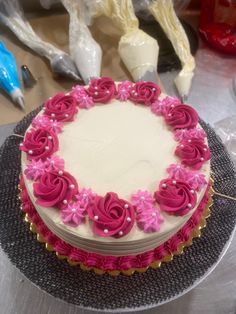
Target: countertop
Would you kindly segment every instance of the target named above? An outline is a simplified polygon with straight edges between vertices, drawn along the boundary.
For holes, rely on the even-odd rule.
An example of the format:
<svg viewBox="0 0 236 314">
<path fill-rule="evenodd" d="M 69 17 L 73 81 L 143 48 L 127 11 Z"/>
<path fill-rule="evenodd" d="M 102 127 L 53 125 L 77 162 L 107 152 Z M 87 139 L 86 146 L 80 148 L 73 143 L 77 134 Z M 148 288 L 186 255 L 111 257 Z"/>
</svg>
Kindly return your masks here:
<svg viewBox="0 0 236 314">
<path fill-rule="evenodd" d="M 207 48 L 205 44 L 200 43 L 200 47 L 197 53 L 196 58 L 197 65 L 192 87 L 189 97 L 188 102 L 196 108 L 202 118 L 213 126 L 215 122 L 230 116 L 236 115 L 236 96 L 233 91 L 233 79 L 236 73 L 236 59 L 221 55 Z M 159 307 L 139 312 L 145 314 L 157 313 L 194 314 L 202 313 L 213 314 L 235 314 L 236 310 L 236 237 L 235 235 L 227 252 L 213 272 L 201 283 L 195 288 L 183 296 L 169 303 Z M 0 249 L 0 313 L 5 314 L 58 314 L 93 313 L 90 311 L 82 310 L 73 305 L 67 304 L 43 292 L 26 279 L 9 261 L 6 255 Z M 175 95 L 175 90 L 173 87 L 173 82 L 176 72 L 171 72 L 160 75 L 161 80 L 168 94 Z M 8 135 L 12 133 L 15 124 L 0 126 L 0 145 Z"/>
</svg>

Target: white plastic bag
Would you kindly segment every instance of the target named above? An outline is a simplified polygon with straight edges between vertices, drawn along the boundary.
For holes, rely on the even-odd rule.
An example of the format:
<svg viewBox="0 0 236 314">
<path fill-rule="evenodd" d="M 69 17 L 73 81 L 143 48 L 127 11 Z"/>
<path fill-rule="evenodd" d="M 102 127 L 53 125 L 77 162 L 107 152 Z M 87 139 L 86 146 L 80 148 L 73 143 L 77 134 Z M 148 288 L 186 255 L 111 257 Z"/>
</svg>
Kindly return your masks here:
<svg viewBox="0 0 236 314">
<path fill-rule="evenodd" d="M 53 72 L 58 74 L 63 75 L 76 80 L 80 79 L 79 74 L 75 65 L 68 54 L 55 47 L 51 44 L 42 40 L 34 31 L 29 23 L 26 19 L 22 8 L 17 0 L 0 0 L 0 22 L 8 27 L 18 38 L 22 42 L 31 49 L 40 55 L 46 57 L 50 61 L 51 67 Z"/>
<path fill-rule="evenodd" d="M 86 3 L 82 0 L 61 0 L 61 1 L 70 15 L 69 36 L 69 42 L 70 54 L 74 61 L 85 83 L 87 83 L 91 78 L 100 76 L 101 67 L 102 51 L 100 46 L 93 38 L 86 24 L 87 10 Z"/>
</svg>

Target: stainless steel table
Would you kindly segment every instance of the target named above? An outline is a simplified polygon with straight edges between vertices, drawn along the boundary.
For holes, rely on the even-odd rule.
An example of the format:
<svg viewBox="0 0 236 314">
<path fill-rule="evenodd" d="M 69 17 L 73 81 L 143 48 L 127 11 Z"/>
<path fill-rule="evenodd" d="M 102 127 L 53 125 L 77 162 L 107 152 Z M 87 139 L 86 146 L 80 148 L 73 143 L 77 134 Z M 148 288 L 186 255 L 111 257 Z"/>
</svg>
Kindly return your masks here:
<svg viewBox="0 0 236 314">
<path fill-rule="evenodd" d="M 202 43 L 196 57 L 197 67 L 191 92 L 188 100 L 198 111 L 201 117 L 212 125 L 219 120 L 229 116 L 236 115 L 236 96 L 233 92 L 232 81 L 236 73 L 236 58 L 231 58 L 220 55 L 210 50 Z M 236 314 L 236 237 L 235 235 L 227 252 L 216 268 L 205 280 L 192 290 L 183 296 L 169 303 L 156 308 L 144 310 L 139 313 L 149 314 L 153 313 L 180 314 L 197 314 L 201 313 L 214 314 Z M 82 310 L 75 306 L 67 304 L 41 291 L 24 277 L 18 270 L 13 267 L 4 253 L 0 249 L 0 313 L 5 314 L 58 314 L 93 313 L 90 311 Z M 174 95 L 173 80 L 176 74 L 175 72 L 161 74 L 161 79 L 168 94 Z M 12 132 L 14 125 L 10 125 L 0 127 L 0 142 L 3 142 L 4 138 Z"/>
</svg>

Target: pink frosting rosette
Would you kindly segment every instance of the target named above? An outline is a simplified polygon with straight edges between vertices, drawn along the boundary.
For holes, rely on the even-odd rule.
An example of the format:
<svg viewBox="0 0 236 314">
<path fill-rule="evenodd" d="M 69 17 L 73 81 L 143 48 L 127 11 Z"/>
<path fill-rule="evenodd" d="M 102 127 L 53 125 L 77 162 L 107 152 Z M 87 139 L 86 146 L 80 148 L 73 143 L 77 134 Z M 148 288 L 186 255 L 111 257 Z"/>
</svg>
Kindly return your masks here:
<svg viewBox="0 0 236 314">
<path fill-rule="evenodd" d="M 166 111 L 164 116 L 165 118 L 166 123 L 171 126 L 174 130 L 179 129 L 186 129 L 195 128 L 198 122 L 198 115 L 194 108 L 184 104 L 179 104 L 181 105 L 174 106 L 172 109 L 171 107 Z"/>
<path fill-rule="evenodd" d="M 24 139 L 23 143 L 20 144 L 20 149 L 25 152 L 27 153 L 27 158 L 30 160 L 37 160 L 41 159 L 44 160 L 48 157 L 50 157 L 53 153 L 57 151 L 59 146 L 58 139 L 57 135 L 52 131 L 42 128 L 38 128 L 40 129 L 32 129 L 27 132 Z"/>
<path fill-rule="evenodd" d="M 101 102 L 102 103 L 106 103 L 108 102 L 115 96 L 116 92 L 116 87 L 114 82 L 111 78 L 107 77 L 103 77 L 99 79 L 92 79 L 87 90 L 88 95 L 92 97 L 94 102 L 97 103 Z"/>
<path fill-rule="evenodd" d="M 172 215 L 182 216 L 186 214 L 195 207 L 197 198 L 196 193 L 188 184 L 182 181 L 175 180 L 169 179 L 165 179 L 160 182 L 159 189 L 154 195 L 156 200 L 160 204 L 160 209 Z"/>
<path fill-rule="evenodd" d="M 117 194 L 112 192 L 108 192 L 104 197 L 96 196 L 92 204 L 88 206 L 87 210 L 89 217 L 93 222 L 93 229 L 94 233 L 102 237 L 108 237 L 110 236 L 118 238 L 124 236 L 129 233 L 132 228 L 134 224 L 135 218 L 135 213 L 134 208 L 131 204 L 124 200 L 118 198 Z"/>
<path fill-rule="evenodd" d="M 157 100 L 161 92 L 159 86 L 152 82 L 141 82 L 141 81 L 136 83 L 131 87 L 130 94 L 130 100 L 136 103 L 142 103 L 149 106 L 150 105 L 155 101 Z"/>
<path fill-rule="evenodd" d="M 211 154 L 209 149 L 207 145 L 201 140 L 195 139 L 190 140 L 186 140 L 181 142 L 177 147 L 175 151 L 176 156 L 177 156 L 182 159 L 181 160 L 182 164 L 191 167 L 196 170 L 200 169 L 203 163 L 210 159 Z"/>
<path fill-rule="evenodd" d="M 62 92 L 57 94 L 53 97 L 46 101 L 44 105 L 44 114 L 49 117 L 56 120 L 66 122 L 73 121 L 74 116 L 78 111 L 76 98 L 71 95 L 66 95 Z"/>
<path fill-rule="evenodd" d="M 78 192 L 78 186 L 76 181 L 74 177 L 67 172 L 61 170 L 57 171 L 46 172 L 41 176 L 39 182 L 34 183 L 33 186 L 34 194 L 37 199 L 36 203 L 44 207 L 51 207 L 56 206 L 61 209 L 65 207 L 74 197 Z"/>
</svg>

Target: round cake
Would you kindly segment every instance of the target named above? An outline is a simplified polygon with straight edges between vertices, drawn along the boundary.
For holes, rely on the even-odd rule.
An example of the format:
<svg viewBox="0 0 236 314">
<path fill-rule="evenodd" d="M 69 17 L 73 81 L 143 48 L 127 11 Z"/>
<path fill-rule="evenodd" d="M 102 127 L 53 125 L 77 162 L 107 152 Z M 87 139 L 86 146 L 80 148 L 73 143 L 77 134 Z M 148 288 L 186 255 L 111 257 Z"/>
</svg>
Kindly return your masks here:
<svg viewBox="0 0 236 314">
<path fill-rule="evenodd" d="M 115 83 L 112 79 L 104 77 L 92 80 L 88 87 L 76 86 L 67 94 L 59 93 L 45 102 L 42 111 L 35 117 L 27 131 L 20 147 L 22 151 L 22 207 L 36 226 L 37 230 L 57 253 L 88 269 L 99 269 L 104 272 L 123 272 L 133 269 L 143 269 L 177 251 L 179 246 L 190 239 L 193 230 L 198 226 L 209 200 L 210 178 L 210 155 L 205 132 L 198 123 L 198 115 L 190 105 L 180 103 L 179 99 L 162 94 L 159 87 L 151 82 L 140 82 L 134 83 L 127 81 Z"/>
</svg>

